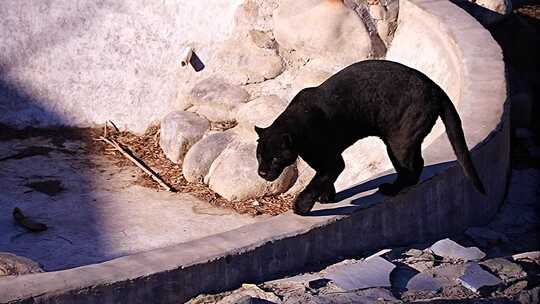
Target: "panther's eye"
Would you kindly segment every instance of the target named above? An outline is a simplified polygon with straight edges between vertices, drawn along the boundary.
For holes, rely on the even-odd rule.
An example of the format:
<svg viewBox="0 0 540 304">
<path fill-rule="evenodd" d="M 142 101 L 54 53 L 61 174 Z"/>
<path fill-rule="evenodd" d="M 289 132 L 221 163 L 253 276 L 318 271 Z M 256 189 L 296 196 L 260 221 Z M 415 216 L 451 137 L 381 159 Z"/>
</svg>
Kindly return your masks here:
<svg viewBox="0 0 540 304">
<path fill-rule="evenodd" d="M 275 163 L 279 161 L 280 160 L 276 157 L 274 157 L 273 159 L 272 157 L 272 162 Z"/>
</svg>

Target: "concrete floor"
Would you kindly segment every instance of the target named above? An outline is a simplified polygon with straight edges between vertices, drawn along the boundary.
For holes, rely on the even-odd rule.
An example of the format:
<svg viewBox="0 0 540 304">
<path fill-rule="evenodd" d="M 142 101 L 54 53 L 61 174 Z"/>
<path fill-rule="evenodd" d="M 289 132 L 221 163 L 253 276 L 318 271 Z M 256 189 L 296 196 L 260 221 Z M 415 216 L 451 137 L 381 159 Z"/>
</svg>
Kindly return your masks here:
<svg viewBox="0 0 540 304">
<path fill-rule="evenodd" d="M 77 141 L 66 141 L 60 145 L 42 137 L 32 137 L 22 140 L 0 141 L 0 251 L 13 253 L 39 262 L 48 271 L 63 269 L 100 262 L 122 256 L 167 246 L 234 229 L 261 219 L 237 214 L 231 211 L 214 207 L 189 195 L 166 192 L 134 185 L 136 168 L 119 168 L 100 155 L 89 155 L 82 150 L 84 143 Z M 49 226 L 48 231 L 37 233 L 29 232 L 15 223 L 12 217 L 13 207 L 19 207 L 24 214 Z"/>
</svg>

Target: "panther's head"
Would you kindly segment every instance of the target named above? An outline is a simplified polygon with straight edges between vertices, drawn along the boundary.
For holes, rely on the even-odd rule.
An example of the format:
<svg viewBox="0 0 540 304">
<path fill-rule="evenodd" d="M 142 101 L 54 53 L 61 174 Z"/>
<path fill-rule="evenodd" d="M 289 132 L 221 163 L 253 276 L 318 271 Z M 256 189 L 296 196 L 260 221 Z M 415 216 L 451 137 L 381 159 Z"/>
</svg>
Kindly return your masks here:
<svg viewBox="0 0 540 304">
<path fill-rule="evenodd" d="M 286 167 L 294 163 L 298 157 L 298 153 L 293 148 L 293 141 L 290 133 L 278 132 L 269 128 L 264 129 L 264 128 L 255 127 L 255 130 L 259 137 L 256 152 L 258 163 L 258 174 L 267 181 L 273 181 L 277 179 Z"/>
</svg>

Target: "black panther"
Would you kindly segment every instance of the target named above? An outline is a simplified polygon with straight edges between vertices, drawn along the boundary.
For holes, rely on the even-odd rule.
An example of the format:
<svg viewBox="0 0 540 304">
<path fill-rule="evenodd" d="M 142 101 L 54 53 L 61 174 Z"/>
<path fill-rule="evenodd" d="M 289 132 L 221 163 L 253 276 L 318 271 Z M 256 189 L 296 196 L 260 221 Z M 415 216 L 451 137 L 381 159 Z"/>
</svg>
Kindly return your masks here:
<svg viewBox="0 0 540 304">
<path fill-rule="evenodd" d="M 266 180 L 272 181 L 278 178 L 284 168 L 293 164 L 299 155 L 316 171 L 316 175 L 298 196 L 293 207 L 295 214 L 306 214 L 311 210 L 315 202 L 328 203 L 335 202 L 335 193 L 334 182 L 345 167 L 342 152 L 362 137 L 377 136 L 385 143 L 388 155 L 397 173 L 397 178 L 393 183 L 380 185 L 379 190 L 383 195 L 395 196 L 402 190 L 418 182 L 424 163 L 421 153 L 421 145 L 424 139 L 432 129 L 438 117 L 442 119 L 448 137 L 459 162 L 465 174 L 479 192 L 485 194 L 485 190 L 472 162 L 458 114 L 450 99 L 442 89 L 425 75 L 418 71 L 398 63 L 382 60 L 367 60 L 350 65 L 337 73 L 318 86 L 304 89 L 295 96 L 285 110 L 266 128 L 254 127 L 259 137 L 257 146 L 258 174 Z"/>
</svg>

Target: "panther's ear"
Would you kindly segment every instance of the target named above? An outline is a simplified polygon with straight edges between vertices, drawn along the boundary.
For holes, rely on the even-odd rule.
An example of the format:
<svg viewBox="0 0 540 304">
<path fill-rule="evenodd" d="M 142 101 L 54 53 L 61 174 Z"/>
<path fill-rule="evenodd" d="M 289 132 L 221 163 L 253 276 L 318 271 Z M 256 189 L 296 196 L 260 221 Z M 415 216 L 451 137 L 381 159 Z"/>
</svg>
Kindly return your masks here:
<svg viewBox="0 0 540 304">
<path fill-rule="evenodd" d="M 259 137 L 261 136 L 264 130 L 264 128 L 262 128 L 255 126 L 254 128 L 255 132 L 259 135 Z"/>
<path fill-rule="evenodd" d="M 291 135 L 289 133 L 285 133 L 282 135 L 283 139 L 282 144 L 282 148 L 287 149 L 291 148 L 293 143 Z"/>
</svg>

